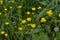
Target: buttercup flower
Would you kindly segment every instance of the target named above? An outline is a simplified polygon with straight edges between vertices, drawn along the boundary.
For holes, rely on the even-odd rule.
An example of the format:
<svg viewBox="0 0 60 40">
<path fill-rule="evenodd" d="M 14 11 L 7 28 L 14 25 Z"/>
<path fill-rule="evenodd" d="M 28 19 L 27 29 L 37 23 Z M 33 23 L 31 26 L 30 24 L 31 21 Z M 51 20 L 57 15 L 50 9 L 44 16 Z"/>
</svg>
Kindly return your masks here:
<svg viewBox="0 0 60 40">
<path fill-rule="evenodd" d="M 23 25 L 25 22 L 26 24 L 26 20 L 22 20 Z"/>
<path fill-rule="evenodd" d="M 53 13 L 52 10 L 48 10 L 50 11 L 47 11 L 47 13 L 50 17 Z"/>
<path fill-rule="evenodd" d="M 9 22 L 6 22 L 5 25 L 9 25 Z"/>
<path fill-rule="evenodd" d="M 0 33 L 3 34 L 5 33 L 5 31 L 1 31 Z"/>
<path fill-rule="evenodd" d="M 18 8 L 22 8 L 22 6 L 18 6 Z"/>
<path fill-rule="evenodd" d="M 12 9 L 12 6 L 8 7 L 11 9 Z"/>
<path fill-rule="evenodd" d="M 46 22 L 46 20 L 43 16 L 41 19 L 41 22 Z"/>
<path fill-rule="evenodd" d="M 31 13 L 29 11 L 25 13 L 29 15 Z"/>
<path fill-rule="evenodd" d="M 36 24 L 31 24 L 31 27 L 34 29 L 36 26 Z"/>
<path fill-rule="evenodd" d="M 36 9 L 41 9 L 41 6 L 40 6 Z"/>
<path fill-rule="evenodd" d="M 37 8 L 32 8 L 32 11 L 35 11 L 36 9 Z"/>
<path fill-rule="evenodd" d="M 22 27 L 18 27 L 18 30 L 21 31 L 24 29 Z"/>
<path fill-rule="evenodd" d="M 7 8 L 4 8 L 5 11 L 7 11 Z"/>
<path fill-rule="evenodd" d="M 27 21 L 30 21 L 33 20 L 29 17 L 28 16 Z"/>
<path fill-rule="evenodd" d="M 2 15 L 1 11 L 0 14 L 1 15 Z"/>
<path fill-rule="evenodd" d="M 9 34 L 5 33 L 5 37 L 8 37 L 8 35 Z"/>
<path fill-rule="evenodd" d="M 58 16 L 60 17 L 60 13 Z"/>
</svg>

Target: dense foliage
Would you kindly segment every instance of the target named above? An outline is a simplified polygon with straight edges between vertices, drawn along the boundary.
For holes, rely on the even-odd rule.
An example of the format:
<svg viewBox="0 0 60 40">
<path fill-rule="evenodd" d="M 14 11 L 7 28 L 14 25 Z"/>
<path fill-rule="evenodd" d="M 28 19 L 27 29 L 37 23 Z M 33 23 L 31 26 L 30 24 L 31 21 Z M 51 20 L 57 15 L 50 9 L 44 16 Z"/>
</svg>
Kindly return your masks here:
<svg viewBox="0 0 60 40">
<path fill-rule="evenodd" d="M 0 40 L 60 40 L 60 0 L 0 0 Z"/>
</svg>

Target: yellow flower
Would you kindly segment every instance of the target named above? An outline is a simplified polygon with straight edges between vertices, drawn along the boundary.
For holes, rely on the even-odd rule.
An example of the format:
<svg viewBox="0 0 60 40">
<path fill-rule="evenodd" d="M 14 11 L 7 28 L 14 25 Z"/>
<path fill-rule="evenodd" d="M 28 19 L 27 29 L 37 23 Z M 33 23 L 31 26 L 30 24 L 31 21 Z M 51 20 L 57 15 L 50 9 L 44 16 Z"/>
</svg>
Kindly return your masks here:
<svg viewBox="0 0 60 40">
<path fill-rule="evenodd" d="M 35 11 L 36 9 L 37 8 L 32 8 L 32 11 Z"/>
<path fill-rule="evenodd" d="M 4 34 L 5 32 L 6 31 L 1 31 L 1 34 Z"/>
<path fill-rule="evenodd" d="M 8 37 L 8 35 L 9 34 L 5 33 L 5 37 Z"/>
<path fill-rule="evenodd" d="M 21 27 L 19 27 L 18 30 L 21 31 L 24 29 Z"/>
<path fill-rule="evenodd" d="M 31 27 L 34 29 L 36 26 L 36 24 L 31 24 Z"/>
<path fill-rule="evenodd" d="M 25 13 L 29 15 L 31 13 L 29 11 Z"/>
<path fill-rule="evenodd" d="M 50 17 L 53 13 L 52 10 L 48 10 L 50 11 L 47 11 L 47 13 Z"/>
<path fill-rule="evenodd" d="M 22 20 L 23 25 L 25 22 L 26 24 L 26 20 Z"/>
<path fill-rule="evenodd" d="M 30 21 L 33 20 L 29 17 L 28 16 L 27 21 Z"/>
<path fill-rule="evenodd" d="M 16 1 L 13 0 L 10 2 L 14 3 Z"/>
<path fill-rule="evenodd" d="M 7 11 L 7 8 L 4 8 L 5 11 Z"/>
<path fill-rule="evenodd" d="M 10 9 L 12 9 L 12 6 L 10 6 Z"/>
<path fill-rule="evenodd" d="M 3 4 L 3 0 L 0 0 L 0 3 Z"/>
<path fill-rule="evenodd" d="M 41 9 L 41 6 L 39 6 L 38 9 Z"/>
<path fill-rule="evenodd" d="M 59 16 L 60 18 L 60 13 Z"/>
<path fill-rule="evenodd" d="M 18 6 L 18 8 L 22 8 L 22 6 Z"/>
<path fill-rule="evenodd" d="M 41 22 L 46 22 L 46 20 L 43 16 L 41 19 Z"/>
<path fill-rule="evenodd" d="M 9 25 L 9 22 L 6 22 L 5 25 Z"/>
<path fill-rule="evenodd" d="M 1 15 L 2 15 L 1 11 L 0 14 Z"/>
</svg>

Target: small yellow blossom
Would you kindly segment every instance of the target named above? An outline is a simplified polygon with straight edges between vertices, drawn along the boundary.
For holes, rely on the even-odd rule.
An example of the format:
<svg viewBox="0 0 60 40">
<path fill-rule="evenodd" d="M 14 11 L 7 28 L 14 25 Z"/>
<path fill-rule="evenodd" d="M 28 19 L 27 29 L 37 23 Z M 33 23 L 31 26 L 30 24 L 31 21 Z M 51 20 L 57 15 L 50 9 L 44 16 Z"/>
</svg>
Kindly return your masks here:
<svg viewBox="0 0 60 40">
<path fill-rule="evenodd" d="M 36 9 L 41 9 L 41 6 L 40 6 Z"/>
<path fill-rule="evenodd" d="M 0 0 L 0 3 L 3 4 L 3 0 Z"/>
<path fill-rule="evenodd" d="M 4 8 L 5 11 L 7 11 L 7 8 Z"/>
<path fill-rule="evenodd" d="M 22 20 L 23 25 L 25 22 L 26 24 L 26 20 Z"/>
<path fill-rule="evenodd" d="M 35 11 L 36 9 L 37 8 L 32 8 L 32 11 Z"/>
<path fill-rule="evenodd" d="M 22 6 L 18 6 L 18 8 L 22 8 Z"/>
<path fill-rule="evenodd" d="M 5 33 L 5 37 L 8 37 L 8 35 L 9 34 Z"/>
<path fill-rule="evenodd" d="M 14 3 L 16 1 L 13 0 L 10 2 Z"/>
<path fill-rule="evenodd" d="M 8 7 L 11 9 L 12 9 L 12 6 Z"/>
<path fill-rule="evenodd" d="M 6 22 L 5 25 L 9 25 L 9 22 Z"/>
<path fill-rule="evenodd" d="M 43 16 L 41 19 L 41 22 L 46 22 L 46 20 Z"/>
<path fill-rule="evenodd" d="M 1 31 L 1 34 L 4 34 L 5 32 L 6 31 Z"/>
<path fill-rule="evenodd" d="M 60 18 L 60 13 L 59 16 Z"/>
<path fill-rule="evenodd" d="M 0 14 L 1 15 L 2 15 L 1 11 Z"/>
<path fill-rule="evenodd" d="M 22 27 L 18 27 L 18 30 L 21 31 L 24 29 Z"/>
<path fill-rule="evenodd" d="M 36 26 L 36 24 L 31 24 L 31 27 L 34 29 Z"/>
<path fill-rule="evenodd" d="M 33 20 L 29 17 L 28 16 L 27 21 L 30 21 Z"/>
<path fill-rule="evenodd" d="M 25 13 L 29 15 L 31 13 L 29 11 Z"/>
<path fill-rule="evenodd" d="M 50 17 L 53 13 L 52 10 L 48 10 L 50 11 L 47 11 L 47 13 Z"/>
</svg>

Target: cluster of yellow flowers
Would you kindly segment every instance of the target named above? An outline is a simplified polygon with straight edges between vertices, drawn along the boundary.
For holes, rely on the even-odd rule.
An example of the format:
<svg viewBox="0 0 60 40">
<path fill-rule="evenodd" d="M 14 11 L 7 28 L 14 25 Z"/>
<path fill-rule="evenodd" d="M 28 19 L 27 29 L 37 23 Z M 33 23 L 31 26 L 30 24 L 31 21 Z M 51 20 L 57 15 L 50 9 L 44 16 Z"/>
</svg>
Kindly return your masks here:
<svg viewBox="0 0 60 40">
<path fill-rule="evenodd" d="M 4 0 L 0 0 L 0 4 L 3 4 Z M 15 1 L 13 0 L 10 1 L 13 3 L 15 3 Z M 7 1 L 9 0 L 5 0 Z"/>
<path fill-rule="evenodd" d="M 32 11 L 34 11 L 36 10 L 36 8 L 34 7 L 30 9 L 32 9 Z M 37 9 L 42 9 L 41 8 L 41 7 L 40 5 Z"/>
<path fill-rule="evenodd" d="M 22 20 L 22 24 L 24 24 L 28 21 L 29 23 L 32 19 L 33 18 L 29 17 L 25 20 Z M 44 23 L 48 20 L 44 17 L 42 17 L 40 21 L 40 22 Z M 47 13 L 48 16 L 51 16 L 53 14 L 52 10 L 48 10 Z M 32 29 L 36 28 L 36 24 L 28 24 L 29 27 L 30 25 Z M 34 6 L 32 9 L 31 7 L 32 11 L 33 11 L 37 10 L 36 9 Z M 28 11 L 25 13 L 28 15 L 32 14 Z M 39 9 L 41 9 L 40 5 L 38 8 Z M 17 7 L 20 8 L 22 8 L 22 6 Z M 19 29 L 22 30 L 22 28 L 18 28 L 19 31 Z M 34 13 L 35 12 L 31 13 L 34 14 Z M 60 13 L 59 16 L 60 18 Z"/>
<path fill-rule="evenodd" d="M 36 26 L 36 24 L 29 24 L 29 27 L 30 25 L 33 30 Z M 18 27 L 18 30 L 21 31 L 24 29 L 22 27 Z"/>
<path fill-rule="evenodd" d="M 9 36 L 7 32 L 6 34 L 5 31 L 1 31 L 0 34 L 5 35 L 3 36 L 8 37 Z"/>
<path fill-rule="evenodd" d="M 34 19 L 33 18 L 29 16 L 30 17 L 26 17 L 28 18 L 22 20 L 21 22 L 22 24 L 26 24 L 31 27 L 31 31 L 36 28 L 36 24 L 34 23 L 28 23 L 26 22 L 30 22 Z M 52 10 L 49 10 L 46 12 L 48 16 L 52 16 L 53 12 Z M 41 9 L 41 6 L 37 7 L 39 8 L 32 7 L 31 10 L 33 11 L 32 14 L 36 14 L 33 12 L 37 9 Z M 40 22 L 44 23 L 48 20 L 44 17 L 42 17 L 40 20 Z M 5 37 L 8 37 L 9 36 L 7 32 L 6 34 L 5 31 L 1 31 L 0 34 L 4 35 L 2 34 L 4 34 Z M 18 27 L 17 30 L 22 31 L 23 29 L 23 27 Z M 16 7 L 19 9 L 21 9 L 23 7 L 20 5 Z M 4 6 L 4 11 L 7 11 L 8 10 L 6 6 Z M 8 22 L 5 22 L 5 25 L 9 25 L 10 24 L 9 20 Z M 29 15 L 32 13 L 29 11 L 27 11 L 26 14 Z M 8 8 L 12 9 L 14 7 L 11 6 Z M 3 1 L 0 1 L 1 4 L 3 4 Z M 0 17 L 2 14 L 2 12 L 0 12 Z M 12 3 L 14 3 L 14 0 L 12 0 Z M 60 17 L 60 13 L 58 16 Z"/>
</svg>

